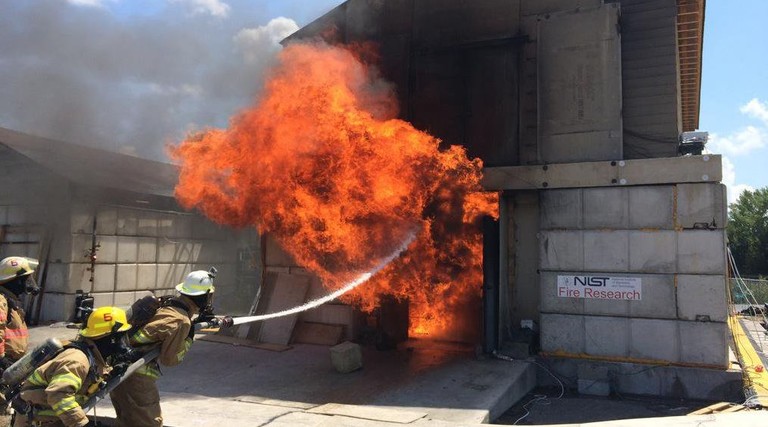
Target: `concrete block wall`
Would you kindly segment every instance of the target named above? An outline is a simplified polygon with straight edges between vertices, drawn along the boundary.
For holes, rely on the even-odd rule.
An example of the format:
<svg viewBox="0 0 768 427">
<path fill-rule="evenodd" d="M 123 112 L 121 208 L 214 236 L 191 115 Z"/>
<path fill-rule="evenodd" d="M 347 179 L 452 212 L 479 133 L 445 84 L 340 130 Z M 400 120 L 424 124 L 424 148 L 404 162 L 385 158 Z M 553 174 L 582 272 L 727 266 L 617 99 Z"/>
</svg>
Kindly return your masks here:
<svg viewBox="0 0 768 427">
<path fill-rule="evenodd" d="M 541 339 L 543 351 L 638 359 L 726 367 L 728 350 L 725 237 L 726 207 L 724 185 L 702 183 L 652 186 L 549 190 L 541 192 L 539 251 L 541 303 Z M 606 300 L 563 297 L 557 294 L 557 278 L 561 276 L 595 275 L 641 278 L 642 296 L 640 300 Z"/>
<path fill-rule="evenodd" d="M 74 293 L 80 289 L 93 292 L 96 306 L 107 305 L 127 306 L 140 297 L 151 292 L 157 295 L 173 294 L 175 286 L 192 270 L 217 268 L 217 300 L 227 299 L 229 293 L 238 292 L 235 288 L 238 277 L 238 249 L 242 244 L 239 233 L 214 224 L 197 215 L 184 212 L 170 212 L 119 206 L 96 206 L 86 203 L 73 202 L 71 206 L 68 250 L 63 258 L 52 264 L 48 280 L 48 293 L 44 298 L 42 320 L 60 320 L 70 318 L 74 309 Z M 92 284 L 89 260 L 86 255 L 91 248 L 94 212 L 96 216 L 96 240 L 99 246 Z M 259 284 L 253 283 L 253 294 Z"/>
</svg>

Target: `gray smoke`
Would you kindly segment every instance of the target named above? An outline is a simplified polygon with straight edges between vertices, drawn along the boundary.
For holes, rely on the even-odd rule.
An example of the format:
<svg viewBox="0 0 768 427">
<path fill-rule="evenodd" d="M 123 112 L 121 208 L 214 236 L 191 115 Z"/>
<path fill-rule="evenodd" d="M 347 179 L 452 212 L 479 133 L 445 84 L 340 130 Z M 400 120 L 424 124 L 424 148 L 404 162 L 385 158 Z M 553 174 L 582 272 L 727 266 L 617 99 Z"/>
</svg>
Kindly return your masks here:
<svg viewBox="0 0 768 427">
<path fill-rule="evenodd" d="M 3 0 L 0 16 L 0 126 L 51 138 L 89 145 L 160 160 L 166 159 L 165 144 L 176 142 L 191 130 L 226 126 L 228 118 L 239 109 L 249 104 L 262 87 L 264 71 L 274 60 L 281 39 L 298 29 L 295 20 L 283 17 L 271 19 L 279 2 L 236 0 L 169 0 L 164 3 L 155 1 L 156 9 L 147 14 L 133 13 L 129 16 L 112 12 L 108 6 L 119 4 L 118 0 Z M 302 2 L 289 1 L 279 4 L 280 11 L 298 14 L 304 21 L 316 18 L 340 1 L 323 0 Z"/>
</svg>

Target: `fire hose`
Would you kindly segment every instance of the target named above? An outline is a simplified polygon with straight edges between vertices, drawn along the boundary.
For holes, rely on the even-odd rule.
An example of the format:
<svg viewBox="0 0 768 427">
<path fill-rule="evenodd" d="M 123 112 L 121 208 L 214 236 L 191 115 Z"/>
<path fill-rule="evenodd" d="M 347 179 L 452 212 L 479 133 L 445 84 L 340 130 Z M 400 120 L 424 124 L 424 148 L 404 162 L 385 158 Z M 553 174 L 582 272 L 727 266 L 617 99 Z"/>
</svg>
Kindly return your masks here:
<svg viewBox="0 0 768 427">
<path fill-rule="evenodd" d="M 261 315 L 239 317 L 231 318 L 233 324 L 228 326 L 244 324 L 276 318 L 291 315 L 311 309 L 333 300 L 350 291 L 369 280 L 374 275 L 400 255 L 410 244 L 414 239 L 417 233 L 413 230 L 403 242 L 395 251 L 385 258 L 370 271 L 360 274 L 354 279 L 335 291 L 325 296 L 308 302 L 300 306 L 295 307 L 277 312 Z"/>
</svg>

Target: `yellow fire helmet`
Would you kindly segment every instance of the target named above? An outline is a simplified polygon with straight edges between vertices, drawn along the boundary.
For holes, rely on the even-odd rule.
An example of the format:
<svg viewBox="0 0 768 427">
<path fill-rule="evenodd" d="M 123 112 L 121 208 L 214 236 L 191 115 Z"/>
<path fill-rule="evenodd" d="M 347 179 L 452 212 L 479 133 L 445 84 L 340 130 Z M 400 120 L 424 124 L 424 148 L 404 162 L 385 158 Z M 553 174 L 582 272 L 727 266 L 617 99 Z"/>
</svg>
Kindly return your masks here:
<svg viewBox="0 0 768 427">
<path fill-rule="evenodd" d="M 31 258 L 12 256 L 3 259 L 0 263 L 0 284 L 8 282 L 18 277 L 21 277 L 29 275 L 33 273 L 39 264 L 38 260 Z"/>
<path fill-rule="evenodd" d="M 214 292 L 215 288 L 213 284 L 213 279 L 216 273 L 215 269 L 211 269 L 211 271 L 199 270 L 189 273 L 184 280 L 184 281 L 176 286 L 176 290 L 185 295 L 192 296 L 196 296 L 203 295 L 209 292 Z"/>
<path fill-rule="evenodd" d="M 106 306 L 95 309 L 89 316 L 86 323 L 86 326 L 79 331 L 79 335 L 88 338 L 99 338 L 112 333 L 130 330 L 131 326 L 128 322 L 125 311 L 117 307 Z"/>
</svg>

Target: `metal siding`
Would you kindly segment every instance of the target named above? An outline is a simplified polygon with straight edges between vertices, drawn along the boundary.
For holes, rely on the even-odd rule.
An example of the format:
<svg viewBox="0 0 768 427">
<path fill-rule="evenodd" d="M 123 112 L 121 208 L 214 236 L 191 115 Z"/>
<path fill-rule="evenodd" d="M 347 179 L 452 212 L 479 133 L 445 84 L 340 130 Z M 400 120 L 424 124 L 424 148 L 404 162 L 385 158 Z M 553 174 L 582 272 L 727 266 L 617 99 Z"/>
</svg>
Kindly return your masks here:
<svg viewBox="0 0 768 427">
<path fill-rule="evenodd" d="M 624 157 L 628 159 L 656 157 L 673 157 L 677 155 L 677 140 L 680 129 L 679 116 L 680 104 L 678 96 L 676 22 L 676 3 L 671 1 L 659 1 L 621 0 L 623 106 L 624 136 Z"/>
</svg>

